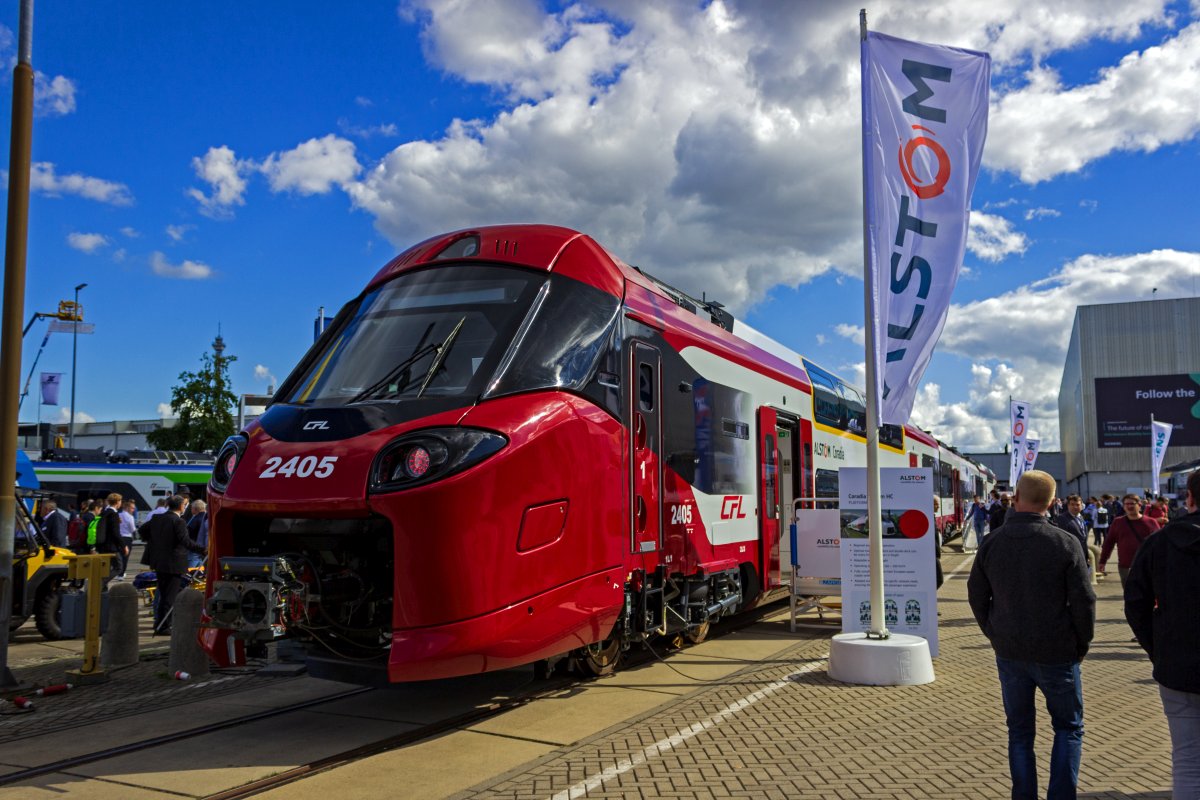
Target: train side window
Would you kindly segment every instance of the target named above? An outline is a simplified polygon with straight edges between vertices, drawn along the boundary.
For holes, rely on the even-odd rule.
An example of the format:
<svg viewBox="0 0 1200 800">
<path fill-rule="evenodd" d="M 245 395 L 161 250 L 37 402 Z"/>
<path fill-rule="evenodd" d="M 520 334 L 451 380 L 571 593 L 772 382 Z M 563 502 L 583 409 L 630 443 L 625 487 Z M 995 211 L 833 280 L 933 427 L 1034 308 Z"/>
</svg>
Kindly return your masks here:
<svg viewBox="0 0 1200 800">
<path fill-rule="evenodd" d="M 805 360 L 804 364 L 813 387 L 813 401 L 815 422 L 844 430 L 846 426 L 846 411 L 843 400 L 838 390 L 839 380 L 831 374 Z"/>
<path fill-rule="evenodd" d="M 639 402 L 640 408 L 644 411 L 653 411 L 655 402 L 654 391 L 654 372 L 651 365 L 643 363 L 639 365 Z"/>
</svg>

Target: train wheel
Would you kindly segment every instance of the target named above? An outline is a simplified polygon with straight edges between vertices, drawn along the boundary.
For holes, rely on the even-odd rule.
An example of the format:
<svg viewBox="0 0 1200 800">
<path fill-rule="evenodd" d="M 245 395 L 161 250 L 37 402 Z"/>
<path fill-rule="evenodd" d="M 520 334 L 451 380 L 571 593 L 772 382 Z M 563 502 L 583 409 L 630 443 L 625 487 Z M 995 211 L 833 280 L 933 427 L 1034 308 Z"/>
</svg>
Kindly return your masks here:
<svg viewBox="0 0 1200 800">
<path fill-rule="evenodd" d="M 706 640 L 711 630 L 711 620 L 705 619 L 700 625 L 693 629 L 689 629 L 685 634 L 687 641 L 693 645 L 698 644 Z"/>
<path fill-rule="evenodd" d="M 613 635 L 609 639 L 580 648 L 578 662 L 582 673 L 589 677 L 603 677 L 613 673 L 618 665 L 621 653 L 620 640 Z"/>
</svg>

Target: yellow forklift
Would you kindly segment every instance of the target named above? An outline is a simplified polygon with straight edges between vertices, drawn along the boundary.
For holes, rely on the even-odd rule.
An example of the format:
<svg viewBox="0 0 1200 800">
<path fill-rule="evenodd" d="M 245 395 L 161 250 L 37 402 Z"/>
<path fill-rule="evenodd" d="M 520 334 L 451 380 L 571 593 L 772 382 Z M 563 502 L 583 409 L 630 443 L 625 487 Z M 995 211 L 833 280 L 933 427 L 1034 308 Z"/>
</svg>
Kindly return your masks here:
<svg viewBox="0 0 1200 800">
<path fill-rule="evenodd" d="M 13 592 L 10 631 L 14 631 L 32 617 L 40 634 L 48 641 L 63 639 L 61 627 L 61 594 L 70 587 L 67 580 L 69 548 L 53 547 L 34 522 L 24 501 L 28 497 L 36 497 L 37 493 L 18 489 L 17 493 L 13 572 Z"/>
</svg>

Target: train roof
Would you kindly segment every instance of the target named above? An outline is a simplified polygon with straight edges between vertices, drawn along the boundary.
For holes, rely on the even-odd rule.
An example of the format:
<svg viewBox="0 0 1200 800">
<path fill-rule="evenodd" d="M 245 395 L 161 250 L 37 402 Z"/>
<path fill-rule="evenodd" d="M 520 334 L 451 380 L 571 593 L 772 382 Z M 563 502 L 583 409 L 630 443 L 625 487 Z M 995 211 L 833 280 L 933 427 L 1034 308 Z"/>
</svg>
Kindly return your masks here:
<svg viewBox="0 0 1200 800">
<path fill-rule="evenodd" d="M 623 299 L 632 317 L 662 331 L 667 339 L 680 348 L 698 346 L 717 351 L 741 365 L 766 373 L 811 394 L 813 388 L 801 355 L 730 315 L 719 303 L 705 299 L 699 300 L 634 266 L 630 266 L 586 234 L 561 226 L 538 224 L 511 224 L 466 228 L 429 238 L 412 246 L 388 262 L 369 282 L 368 290 L 406 271 L 446 261 L 483 261 L 544 270 L 574 278 Z M 957 451 L 925 432 L 906 424 L 906 434 L 927 445 Z"/>
</svg>

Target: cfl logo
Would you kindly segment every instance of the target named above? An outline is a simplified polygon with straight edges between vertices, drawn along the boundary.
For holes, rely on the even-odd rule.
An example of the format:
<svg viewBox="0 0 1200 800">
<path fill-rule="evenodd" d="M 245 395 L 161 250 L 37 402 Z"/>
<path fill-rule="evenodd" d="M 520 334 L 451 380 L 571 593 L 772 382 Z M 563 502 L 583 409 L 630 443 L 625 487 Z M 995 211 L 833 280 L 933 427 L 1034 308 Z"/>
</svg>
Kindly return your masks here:
<svg viewBox="0 0 1200 800">
<path fill-rule="evenodd" d="M 303 430 L 307 431 L 314 430 L 330 430 L 326 420 L 316 420 L 307 422 L 303 425 Z"/>
<path fill-rule="evenodd" d="M 722 520 L 746 518 L 746 515 L 742 509 L 743 496 L 725 496 L 723 499 L 720 517 Z"/>
</svg>

